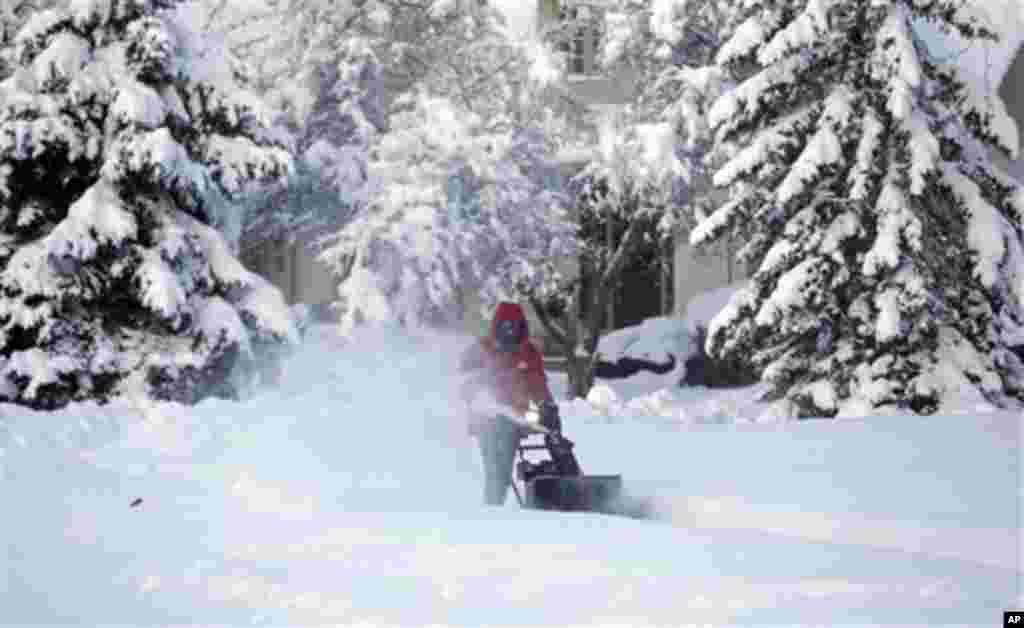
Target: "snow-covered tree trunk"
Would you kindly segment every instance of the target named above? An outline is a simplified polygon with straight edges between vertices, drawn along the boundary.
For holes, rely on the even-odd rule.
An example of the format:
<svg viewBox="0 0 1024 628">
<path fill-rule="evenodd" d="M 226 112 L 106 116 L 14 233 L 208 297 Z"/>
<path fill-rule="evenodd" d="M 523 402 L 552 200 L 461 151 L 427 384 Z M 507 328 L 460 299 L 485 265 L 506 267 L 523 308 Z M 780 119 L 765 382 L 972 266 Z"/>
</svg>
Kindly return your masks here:
<svg viewBox="0 0 1024 628">
<path fill-rule="evenodd" d="M 570 399 L 587 397 L 594 383 L 596 369 L 599 356 L 597 349 L 601 331 L 602 314 L 607 303 L 594 291 L 587 293 L 584 289 L 582 278 L 592 275 L 587 258 L 583 256 L 577 276 L 569 282 L 556 283 L 545 291 L 535 291 L 528 293 L 530 304 L 549 337 L 559 348 L 564 359 L 569 385 L 567 393 Z M 542 299 L 542 293 L 561 297 L 557 307 L 551 308 L 551 299 Z"/>
<path fill-rule="evenodd" d="M 992 35 L 977 25 L 968 4 L 947 0 L 924 3 L 907 0 L 795 0 L 768 2 L 754 0 L 737 9 L 735 34 L 718 52 L 719 65 L 739 80 L 737 87 L 716 101 L 710 116 L 720 145 L 733 155 L 715 174 L 715 184 L 730 187 L 733 196 L 694 231 L 691 241 L 701 245 L 744 229 L 750 236 L 739 258 L 759 265 L 750 289 L 741 291 L 710 325 L 708 354 L 741 357 L 756 366 L 771 386 L 770 398 L 783 400 L 792 413 L 804 416 L 866 413 L 888 406 L 932 413 L 953 396 L 972 391 L 994 404 L 1006 404 L 1024 392 L 1020 363 L 1008 345 L 1020 336 L 1024 295 L 1021 217 L 1024 204 L 1017 184 L 992 165 L 989 150 L 1017 151 L 1016 129 L 997 98 L 985 98 L 958 78 L 958 70 L 930 58 L 912 26 L 925 19 L 967 39 Z"/>
<path fill-rule="evenodd" d="M 566 365 L 569 385 L 568 394 L 570 399 L 579 398 L 585 399 L 594 385 L 596 365 L 596 353 L 587 354 L 585 348 L 577 348 L 567 360 Z"/>
<path fill-rule="evenodd" d="M 193 402 L 211 395 L 235 397 L 240 389 L 235 377 L 243 368 L 266 358 L 281 343 L 298 341 L 294 323 L 278 291 L 242 267 L 215 226 L 231 219 L 234 201 L 252 181 L 285 175 L 291 159 L 267 132 L 268 121 L 259 103 L 234 85 L 234 70 L 209 48 L 202 34 L 180 19 L 175 0 L 137 0 L 129 3 L 81 0 L 63 8 L 34 13 L 15 39 L 17 65 L 0 90 L 0 400 L 51 409 L 79 399 L 104 399 L 135 387 L 157 397 Z"/>
</svg>

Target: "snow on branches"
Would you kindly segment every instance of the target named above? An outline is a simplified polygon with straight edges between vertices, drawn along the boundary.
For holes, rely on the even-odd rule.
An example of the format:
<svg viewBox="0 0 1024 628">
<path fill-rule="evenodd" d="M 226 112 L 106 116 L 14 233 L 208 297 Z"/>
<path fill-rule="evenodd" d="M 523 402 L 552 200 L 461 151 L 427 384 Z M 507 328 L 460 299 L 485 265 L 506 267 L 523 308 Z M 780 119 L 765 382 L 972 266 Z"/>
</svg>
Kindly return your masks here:
<svg viewBox="0 0 1024 628">
<path fill-rule="evenodd" d="M 361 38 L 352 37 L 333 46 L 334 58 L 316 61 L 298 71 L 289 89 L 282 89 L 277 95 L 284 111 L 279 121 L 297 154 L 296 167 L 288 180 L 263 188 L 246 199 L 241 238 L 243 247 L 273 239 L 298 239 L 316 242 L 315 236 L 335 231 L 349 220 L 356 208 L 366 204 L 368 191 L 367 166 L 371 141 L 385 126 L 381 77 L 382 69 L 372 49 Z"/>
<path fill-rule="evenodd" d="M 969 388 L 994 405 L 1024 398 L 1021 364 L 1009 347 L 1019 343 L 1024 297 L 1020 190 L 989 161 L 993 151 L 1016 152 L 1016 131 L 1006 117 L 958 76 L 958 69 L 932 60 L 913 28 L 916 21 L 929 21 L 967 37 L 993 37 L 952 0 L 925 3 L 902 0 L 794 0 L 770 2 L 752 1 L 735 10 L 733 36 L 718 52 L 717 61 L 738 83 L 715 102 L 709 115 L 719 146 L 732 147 L 731 159 L 716 172 L 715 184 L 731 187 L 732 197 L 694 231 L 690 241 L 700 245 L 742 228 L 751 236 L 740 256 L 760 265 L 752 281 L 713 322 L 708 339 L 709 353 L 747 357 L 771 386 L 770 397 L 784 401 L 798 415 L 860 414 L 888 407 L 934 412 L 948 396 Z"/>
<path fill-rule="evenodd" d="M 64 8 L 35 13 L 14 39 L 14 71 L 0 87 L 0 400 L 51 409 L 84 398 L 104 400 L 120 392 L 130 373 L 139 373 L 149 394 L 191 403 L 210 395 L 231 396 L 238 394 L 237 370 L 280 342 L 297 341 L 294 324 L 278 291 L 238 263 L 218 229 L 235 200 L 252 182 L 280 177 L 290 168 L 290 155 L 268 138 L 267 119 L 255 100 L 232 84 L 208 82 L 211 59 L 200 35 L 180 20 L 172 0 L 76 0 Z"/>
<path fill-rule="evenodd" d="M 341 333 L 350 334 L 355 325 L 365 322 L 389 322 L 411 327 L 452 323 L 459 315 L 459 291 L 477 292 L 486 303 L 523 282 L 539 281 L 539 267 L 548 260 L 572 254 L 574 228 L 564 219 L 563 200 L 543 177 L 543 165 L 554 171 L 552 147 L 545 142 L 543 134 L 528 127 L 506 126 L 476 115 L 443 98 L 419 92 L 404 99 L 404 109 L 392 116 L 389 133 L 379 136 L 373 146 L 376 157 L 370 164 L 370 200 L 340 232 L 322 256 L 348 278 L 340 285 Z"/>
</svg>

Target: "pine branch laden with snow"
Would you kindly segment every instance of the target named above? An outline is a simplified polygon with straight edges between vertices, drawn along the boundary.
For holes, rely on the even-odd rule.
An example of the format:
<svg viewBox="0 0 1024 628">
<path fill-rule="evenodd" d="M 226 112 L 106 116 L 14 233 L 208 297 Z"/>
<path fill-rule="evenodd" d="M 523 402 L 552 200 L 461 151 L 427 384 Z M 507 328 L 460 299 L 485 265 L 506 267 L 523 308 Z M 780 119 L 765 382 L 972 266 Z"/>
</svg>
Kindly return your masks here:
<svg viewBox="0 0 1024 628">
<path fill-rule="evenodd" d="M 31 16 L 35 14 L 47 11 L 57 4 L 60 0 L 8 0 L 0 5 L 0 81 L 6 79 L 13 70 L 15 63 L 13 42 L 14 38 Z"/>
<path fill-rule="evenodd" d="M 717 54 L 720 67 L 736 78 L 736 86 L 716 100 L 709 114 L 718 145 L 733 155 L 715 174 L 715 184 L 732 188 L 732 199 L 704 220 L 691 235 L 692 244 L 709 243 L 741 228 L 752 234 L 742 254 L 760 266 L 748 288 L 740 291 L 713 321 L 708 338 L 709 354 L 748 358 L 771 386 L 769 397 L 786 400 L 800 415 L 831 416 L 894 406 L 932 413 L 962 388 L 974 387 L 994 405 L 1024 400 L 1022 365 L 1009 348 L 1020 343 L 1024 297 L 1020 187 L 991 163 L 992 151 L 1016 152 L 1016 129 L 950 67 L 929 58 L 911 25 L 925 19 L 966 37 L 990 37 L 957 2 L 802 0 L 769 3 L 754 0 L 734 10 L 735 33 Z"/>
<path fill-rule="evenodd" d="M 277 185 L 262 189 L 247 200 L 241 236 L 243 246 L 272 239 L 288 239 L 300 236 L 308 240 L 334 232 L 350 219 L 355 208 L 366 204 L 368 191 L 367 166 L 371 139 L 384 127 L 382 68 L 368 42 L 357 36 L 331 46 L 335 52 L 324 61 L 318 56 L 298 72 L 298 76 L 282 94 L 283 113 L 278 123 L 287 133 L 298 157 L 293 176 Z"/>
<path fill-rule="evenodd" d="M 210 395 L 237 396 L 236 374 L 282 343 L 297 342 L 297 333 L 280 293 L 239 264 L 218 228 L 250 184 L 283 176 L 291 165 L 288 152 L 268 138 L 266 115 L 245 91 L 221 80 L 201 36 L 181 21 L 173 0 L 75 0 L 63 8 L 33 14 L 15 38 L 17 67 L 0 85 L 0 358 L 1 401 L 52 409 L 76 400 L 111 398 L 132 373 L 140 375 L 153 396 L 192 403 Z"/>
<path fill-rule="evenodd" d="M 410 99 L 409 110 L 392 116 L 389 133 L 375 139 L 369 174 L 371 189 L 368 201 L 340 231 L 321 257 L 347 275 L 340 287 L 341 332 L 347 336 L 361 323 L 396 323 L 409 327 L 445 325 L 461 316 L 460 292 L 475 293 L 489 303 L 525 284 L 539 281 L 541 266 L 551 259 L 563 259 L 574 252 L 574 229 L 564 216 L 563 199 L 538 178 L 539 164 L 554 170 L 553 151 L 541 133 L 525 128 L 502 132 L 488 131 L 483 120 L 445 99 L 422 94 Z"/>
</svg>

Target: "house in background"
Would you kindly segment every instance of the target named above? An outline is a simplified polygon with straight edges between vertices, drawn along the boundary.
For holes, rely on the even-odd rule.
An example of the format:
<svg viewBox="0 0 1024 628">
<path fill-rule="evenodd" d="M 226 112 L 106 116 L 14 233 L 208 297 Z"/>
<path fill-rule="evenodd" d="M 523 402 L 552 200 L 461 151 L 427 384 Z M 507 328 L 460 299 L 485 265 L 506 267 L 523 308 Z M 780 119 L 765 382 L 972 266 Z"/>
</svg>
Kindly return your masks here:
<svg viewBox="0 0 1024 628">
<path fill-rule="evenodd" d="M 1010 62 L 998 86 L 998 95 L 1003 101 L 1009 114 L 1017 124 L 1019 142 L 1022 149 L 1020 157 L 1024 157 L 1024 48 L 1018 48 L 1015 55 L 1010 56 Z M 1005 169 L 1018 180 L 1024 182 L 1024 158 L 1010 161 L 1000 158 Z"/>
<path fill-rule="evenodd" d="M 584 166 L 597 146 L 596 122 L 599 116 L 633 99 L 634 79 L 625 73 L 611 75 L 602 73 L 597 62 L 602 44 L 605 5 L 599 0 L 532 0 L 536 5 L 535 28 L 544 29 L 570 23 L 576 26 L 558 47 L 566 57 L 567 74 L 564 93 L 591 112 L 580 121 L 579 136 L 585 139 L 582 146 L 561 155 L 563 177 L 571 177 Z M 747 277 L 747 271 L 735 262 L 733 246 L 725 245 L 716 250 L 698 253 L 688 243 L 688 233 L 679 233 L 670 247 L 657 253 L 667 263 L 627 268 L 605 322 L 609 330 L 635 324 L 648 317 L 663 315 L 682 315 L 690 299 L 700 293 L 734 283 Z M 279 241 L 263 243 L 242 256 L 251 269 L 264 275 L 280 288 L 289 302 L 325 306 L 336 299 L 337 281 L 315 257 L 315 252 L 300 241 L 293 244 Z M 1019 40 L 1000 44 L 1002 53 L 986 49 L 982 54 L 966 55 L 960 63 L 975 74 L 996 82 L 1002 76 L 997 90 L 1020 129 L 1024 129 L 1024 55 L 1020 54 Z M 461 307 L 465 313 L 464 328 L 471 333 L 480 333 L 487 323 L 473 294 L 464 294 Z M 1008 170 L 1024 182 L 1024 161 L 1003 163 Z M 543 332 L 539 322 L 531 316 L 531 329 Z M 995 93 L 995 86 L 989 85 L 987 92 Z M 1004 62 L 992 64 L 993 58 Z M 991 71 L 978 70 L 991 66 Z"/>
<path fill-rule="evenodd" d="M 311 238 L 296 237 L 294 241 L 280 240 L 270 240 L 254 243 L 241 251 L 240 258 L 247 268 L 263 276 L 281 290 L 287 304 L 303 303 L 315 308 L 322 316 L 330 311 L 330 303 L 337 299 L 337 288 L 338 282 L 326 265 L 316 259 L 316 251 L 313 247 Z"/>
</svg>

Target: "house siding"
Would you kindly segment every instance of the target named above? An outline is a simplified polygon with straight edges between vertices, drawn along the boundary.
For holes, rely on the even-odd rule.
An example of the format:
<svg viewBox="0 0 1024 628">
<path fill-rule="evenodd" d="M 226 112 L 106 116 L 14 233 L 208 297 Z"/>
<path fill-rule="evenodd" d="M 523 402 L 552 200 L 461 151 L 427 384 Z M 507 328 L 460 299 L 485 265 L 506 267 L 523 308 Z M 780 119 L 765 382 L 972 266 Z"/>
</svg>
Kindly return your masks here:
<svg viewBox="0 0 1024 628">
<path fill-rule="evenodd" d="M 274 240 L 261 243 L 248 249 L 242 256 L 242 261 L 250 270 L 259 274 L 278 287 L 289 304 L 304 303 L 310 305 L 325 305 L 337 299 L 337 281 L 327 267 L 317 259 L 314 251 L 304 243 L 296 243 L 292 244 L 282 240 Z"/>
<path fill-rule="evenodd" d="M 999 95 L 1002 99 L 1010 116 L 1015 120 L 1018 128 L 1018 141 L 1020 146 L 1024 148 L 1024 56 L 1019 49 L 999 88 Z M 1009 173 L 1020 181 L 1024 181 L 1024 159 L 1010 160 L 999 154 L 998 158 Z"/>
</svg>

